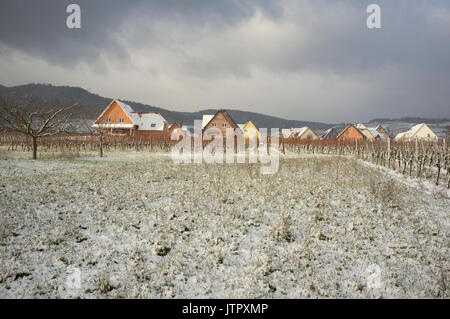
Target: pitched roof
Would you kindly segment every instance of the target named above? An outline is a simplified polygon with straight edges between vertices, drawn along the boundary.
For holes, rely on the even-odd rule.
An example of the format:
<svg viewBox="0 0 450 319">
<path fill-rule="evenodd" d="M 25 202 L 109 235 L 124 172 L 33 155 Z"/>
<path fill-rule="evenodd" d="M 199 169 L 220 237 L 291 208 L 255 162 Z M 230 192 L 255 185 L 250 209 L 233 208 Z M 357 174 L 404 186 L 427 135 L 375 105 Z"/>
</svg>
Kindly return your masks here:
<svg viewBox="0 0 450 319">
<path fill-rule="evenodd" d="M 338 134 L 337 139 L 345 132 L 351 127 L 355 128 L 355 130 L 361 134 L 365 139 L 367 138 L 365 134 L 361 132 L 362 131 L 358 129 L 355 125 L 351 124 L 347 126 L 343 131 Z"/>
<path fill-rule="evenodd" d="M 418 133 L 424 128 L 428 129 L 434 136 L 435 137 L 437 138 L 433 131 L 424 123 L 420 123 L 422 124 L 418 124 L 410 128 L 408 131 L 397 134 L 396 139 L 403 138 L 413 138 L 417 137 Z"/>
<path fill-rule="evenodd" d="M 333 128 L 335 127 L 333 127 L 324 132 L 321 137 L 324 138 L 330 135 L 331 135 L 332 132 L 334 132 L 334 137 L 338 135 L 337 131 Z"/>
<path fill-rule="evenodd" d="M 386 138 L 375 129 L 377 128 L 367 128 L 367 129 L 371 134 L 374 138 L 375 138 L 379 137 L 383 139 Z"/>
<path fill-rule="evenodd" d="M 238 125 L 236 123 L 231 117 L 226 110 L 219 110 L 216 114 L 220 112 L 222 113 L 227 120 L 232 126 L 234 128 L 238 128 Z"/>
<path fill-rule="evenodd" d="M 202 120 L 202 129 L 209 123 L 214 116 L 215 115 L 203 115 Z"/>
<path fill-rule="evenodd" d="M 296 128 L 282 129 L 281 131 L 282 135 L 284 138 L 288 138 L 293 134 L 299 137 L 300 137 L 310 128 L 305 126 L 306 127 Z"/>
<path fill-rule="evenodd" d="M 289 138 L 290 135 L 294 133 L 292 129 L 282 129 L 281 131 L 283 138 Z"/>
<path fill-rule="evenodd" d="M 296 134 L 299 138 L 300 137 L 310 128 L 308 127 L 301 127 L 303 128 L 295 129 L 296 130 Z"/>
<path fill-rule="evenodd" d="M 363 123 L 359 123 L 354 126 L 360 130 L 365 129 L 367 129 L 367 128 Z"/>
<path fill-rule="evenodd" d="M 135 125 L 138 126 L 137 130 L 164 130 L 164 124 L 168 122 L 162 117 L 162 115 L 156 112 L 136 112 L 132 107 L 125 103 L 117 99 L 113 99 L 113 100 L 99 117 L 100 118 L 103 114 L 109 107 L 112 103 L 116 102 L 128 116 L 134 124 L 107 124 L 103 127 L 114 128 L 131 128 Z"/>
<path fill-rule="evenodd" d="M 230 123 L 232 128 L 239 128 L 239 127 L 236 123 L 231 117 L 226 110 L 222 109 L 220 110 L 218 110 L 210 119 L 209 116 L 211 115 L 203 115 L 202 124 L 202 129 L 203 129 L 218 115 L 216 114 L 222 113 L 222 114 L 226 120 Z M 208 119 L 209 117 L 209 121 Z"/>
<path fill-rule="evenodd" d="M 378 125 L 376 128 L 376 130 L 379 130 L 380 129 L 387 133 L 387 131 L 382 125 Z"/>
<path fill-rule="evenodd" d="M 427 125 L 424 123 L 420 123 L 422 124 L 418 124 L 412 127 L 411 128 L 409 131 L 411 133 L 411 137 L 412 137 L 416 136 L 419 131 L 424 127 Z"/>
<path fill-rule="evenodd" d="M 137 113 L 139 117 L 137 122 L 138 128 L 139 131 L 144 130 L 156 130 L 160 131 L 163 130 L 166 123 L 166 121 L 159 113 L 151 112 L 141 112 Z"/>
<path fill-rule="evenodd" d="M 136 125 L 140 125 L 137 123 L 139 119 L 139 115 L 134 111 L 132 107 L 125 103 L 117 99 L 115 99 L 115 100 L 124 111 L 131 119 Z"/>
</svg>

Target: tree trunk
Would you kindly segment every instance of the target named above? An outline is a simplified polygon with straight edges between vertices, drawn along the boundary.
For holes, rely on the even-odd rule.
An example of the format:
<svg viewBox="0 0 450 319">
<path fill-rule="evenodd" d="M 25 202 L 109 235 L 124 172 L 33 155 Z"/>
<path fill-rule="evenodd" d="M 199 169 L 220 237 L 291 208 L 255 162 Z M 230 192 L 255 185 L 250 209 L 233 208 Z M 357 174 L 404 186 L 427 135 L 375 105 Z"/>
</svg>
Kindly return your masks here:
<svg viewBox="0 0 450 319">
<path fill-rule="evenodd" d="M 100 144 L 100 157 L 103 157 L 103 141 L 101 140 L 99 144 Z"/>
<path fill-rule="evenodd" d="M 32 159 L 35 160 L 37 159 L 37 138 L 36 136 L 32 136 L 32 150 L 33 154 Z"/>
</svg>

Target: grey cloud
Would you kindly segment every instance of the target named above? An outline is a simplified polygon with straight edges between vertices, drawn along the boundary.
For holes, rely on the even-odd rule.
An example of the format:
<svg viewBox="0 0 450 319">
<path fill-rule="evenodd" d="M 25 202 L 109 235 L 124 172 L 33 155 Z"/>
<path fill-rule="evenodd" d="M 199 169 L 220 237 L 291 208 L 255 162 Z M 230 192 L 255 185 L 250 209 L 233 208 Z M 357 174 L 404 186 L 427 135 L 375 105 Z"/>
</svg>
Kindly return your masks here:
<svg viewBox="0 0 450 319">
<path fill-rule="evenodd" d="M 124 26 L 134 23 L 130 16 L 130 12 L 139 13 L 141 17 L 149 22 L 162 19 L 183 19 L 193 25 L 209 25 L 222 26 L 231 24 L 250 17 L 259 6 L 269 16 L 276 17 L 281 14 L 280 8 L 273 1 L 239 0 L 218 1 L 198 0 L 177 1 L 169 0 L 151 1 L 137 0 L 133 1 L 103 0 L 90 1 L 86 0 L 43 0 L 37 1 L 15 0 L 3 0 L 0 4 L 0 42 L 12 47 L 43 58 L 52 63 L 58 63 L 64 65 L 81 61 L 89 64 L 100 63 L 99 55 L 104 54 L 119 59 L 129 59 L 129 48 L 123 46 L 116 36 Z M 80 5 L 82 16 L 82 26 L 80 30 L 66 28 L 66 8 L 69 4 L 74 2 Z M 148 33 L 141 32 L 136 40 L 151 46 L 151 40 Z"/>
<path fill-rule="evenodd" d="M 44 61 L 51 66 L 63 66 L 67 71 L 68 82 L 72 79 L 77 85 L 101 86 L 80 71 L 79 64 L 86 64 L 93 74 L 104 73 L 104 81 L 110 81 L 107 74 L 121 72 L 128 77 L 118 89 L 111 81 L 110 91 L 136 92 L 136 84 L 146 79 L 156 87 L 164 88 L 164 92 L 184 92 L 184 97 L 177 100 L 173 94 L 161 99 L 169 104 L 184 102 L 188 109 L 199 103 L 216 103 L 208 106 L 222 106 L 227 103 L 239 103 L 242 107 L 273 114 L 282 113 L 295 119 L 299 113 L 311 119 L 321 120 L 337 108 L 342 119 L 411 115 L 450 116 L 450 2 L 446 0 L 298 0 L 266 1 L 248 0 L 125 1 L 81 0 L 43 1 L 3 0 L 0 4 L 0 55 L 4 57 L 20 52 Z M 65 27 L 66 6 L 74 1 L 82 8 L 82 30 L 70 30 Z M 382 8 L 382 30 L 370 30 L 365 27 L 367 4 L 377 2 Z M 223 84 L 235 91 L 224 94 L 217 90 L 202 101 L 197 95 Z M 283 106 L 274 105 L 274 94 L 284 86 Z M 311 91 L 299 94 L 304 88 L 295 88 L 295 78 Z M 154 104 L 154 91 L 153 95 L 142 93 L 145 102 Z M 248 93 L 239 88 L 248 86 Z M 51 72 L 44 77 L 53 78 Z M 258 77 L 263 74 L 265 83 Z M 247 94 L 259 95 L 250 98 Z"/>
</svg>

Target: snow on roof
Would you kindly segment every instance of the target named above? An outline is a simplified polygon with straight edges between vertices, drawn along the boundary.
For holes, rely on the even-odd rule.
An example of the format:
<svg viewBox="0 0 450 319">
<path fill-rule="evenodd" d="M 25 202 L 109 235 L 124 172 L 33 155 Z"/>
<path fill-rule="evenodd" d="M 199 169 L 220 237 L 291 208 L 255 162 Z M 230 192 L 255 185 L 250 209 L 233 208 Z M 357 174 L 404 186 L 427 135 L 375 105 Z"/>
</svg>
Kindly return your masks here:
<svg viewBox="0 0 450 319">
<path fill-rule="evenodd" d="M 396 139 L 400 139 L 405 137 L 409 134 L 408 130 L 407 132 L 398 133 L 395 138 Z"/>
<path fill-rule="evenodd" d="M 422 128 L 426 127 L 428 126 L 424 123 L 420 123 L 410 128 L 408 131 L 397 134 L 395 138 L 397 139 L 404 138 L 414 138 L 419 133 Z"/>
<path fill-rule="evenodd" d="M 127 104 L 117 99 L 115 100 L 131 119 L 135 125 L 138 125 L 138 131 L 147 130 L 159 130 L 159 131 L 164 129 L 164 125 L 166 121 L 162 116 L 162 115 L 156 112 L 135 112 L 133 108 Z"/>
<path fill-rule="evenodd" d="M 356 128 L 360 129 L 358 130 L 367 129 L 367 127 L 362 123 L 358 123 L 356 126 Z"/>
<path fill-rule="evenodd" d="M 143 112 L 139 113 L 135 113 L 139 116 L 138 122 L 135 123 L 138 125 L 138 130 L 156 130 L 160 131 L 164 129 L 164 126 L 166 122 L 164 118 L 158 113 L 153 112 L 145 113 L 141 113 Z"/>
<path fill-rule="evenodd" d="M 304 127 L 300 128 L 293 129 L 295 130 L 298 137 L 300 137 L 310 128 L 308 127 Z"/>
<path fill-rule="evenodd" d="M 379 133 L 376 128 L 370 127 L 372 128 L 367 128 L 367 130 L 371 133 L 374 138 L 378 137 L 377 136 L 381 138 L 381 139 L 385 139 L 385 136 L 384 135 Z"/>
<path fill-rule="evenodd" d="M 134 111 L 132 107 L 125 103 L 117 99 L 114 100 L 119 104 L 119 105 L 131 119 L 135 124 L 140 125 L 138 124 L 139 118 L 139 114 L 138 114 Z"/>
<path fill-rule="evenodd" d="M 291 129 L 282 129 L 281 131 L 283 138 L 288 138 L 293 132 L 293 130 Z"/>
<path fill-rule="evenodd" d="M 332 127 L 327 130 L 320 136 L 322 140 L 323 139 L 332 139 L 337 137 L 338 133 L 334 127 Z"/>
<path fill-rule="evenodd" d="M 410 128 L 409 133 L 410 131 L 411 137 L 413 137 L 425 126 L 427 125 L 424 123 L 420 123 L 422 124 L 418 124 Z"/>
<path fill-rule="evenodd" d="M 214 116 L 215 115 L 203 115 L 202 122 L 202 129 L 209 123 Z"/>
</svg>

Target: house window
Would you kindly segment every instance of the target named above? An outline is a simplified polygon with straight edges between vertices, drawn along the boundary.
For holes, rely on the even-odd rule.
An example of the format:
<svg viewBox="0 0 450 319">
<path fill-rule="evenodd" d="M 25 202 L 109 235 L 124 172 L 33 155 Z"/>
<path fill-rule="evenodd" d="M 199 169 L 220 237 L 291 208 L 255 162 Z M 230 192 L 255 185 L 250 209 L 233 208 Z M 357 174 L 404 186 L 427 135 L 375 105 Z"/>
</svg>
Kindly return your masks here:
<svg viewBox="0 0 450 319">
<path fill-rule="evenodd" d="M 216 127 L 216 123 L 212 123 L 211 125 L 212 127 Z"/>
<path fill-rule="evenodd" d="M 151 125 L 152 128 L 156 127 L 156 125 L 157 124 L 153 123 Z"/>
<path fill-rule="evenodd" d="M 111 123 L 111 118 L 106 118 L 106 122 L 109 123 Z"/>
<path fill-rule="evenodd" d="M 120 118 L 119 121 L 119 123 L 124 123 L 124 118 Z"/>
<path fill-rule="evenodd" d="M 222 127 L 225 128 L 227 126 L 226 123 L 222 123 Z"/>
</svg>

